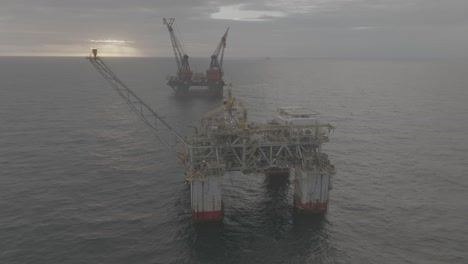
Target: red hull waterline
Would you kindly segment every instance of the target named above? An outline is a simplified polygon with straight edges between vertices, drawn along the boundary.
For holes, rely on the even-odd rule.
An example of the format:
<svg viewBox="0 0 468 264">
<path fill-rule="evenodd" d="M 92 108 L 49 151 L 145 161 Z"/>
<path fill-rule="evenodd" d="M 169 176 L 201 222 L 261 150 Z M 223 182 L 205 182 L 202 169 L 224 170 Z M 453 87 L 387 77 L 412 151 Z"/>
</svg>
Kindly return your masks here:
<svg viewBox="0 0 468 264">
<path fill-rule="evenodd" d="M 198 212 L 192 210 L 192 220 L 195 222 L 212 222 L 221 221 L 223 220 L 224 212 L 224 207 L 223 204 L 221 210 L 216 211 Z"/>
<path fill-rule="evenodd" d="M 315 214 L 322 214 L 326 212 L 327 210 L 328 204 L 327 202 L 319 203 L 315 203 L 311 202 L 307 203 L 301 203 L 295 196 L 294 199 L 294 203 L 295 207 L 301 211 L 301 212 Z"/>
</svg>

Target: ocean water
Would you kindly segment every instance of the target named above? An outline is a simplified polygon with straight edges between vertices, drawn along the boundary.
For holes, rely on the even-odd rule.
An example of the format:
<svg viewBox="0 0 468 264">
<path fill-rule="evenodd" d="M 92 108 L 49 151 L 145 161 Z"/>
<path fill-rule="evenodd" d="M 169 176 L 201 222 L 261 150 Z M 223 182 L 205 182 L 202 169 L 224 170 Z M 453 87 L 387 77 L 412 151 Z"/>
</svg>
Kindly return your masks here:
<svg viewBox="0 0 468 264">
<path fill-rule="evenodd" d="M 468 263 L 468 61 L 419 60 L 235 59 L 225 59 L 226 80 L 233 83 L 233 93 L 249 110 L 249 120 L 258 122 L 273 118 L 277 106 L 306 106 L 322 113 L 321 118 L 337 127 L 324 147 L 338 171 L 330 197 L 329 212 L 323 217 L 302 217 L 292 213 L 292 181 L 287 178 L 268 178 L 260 174 L 229 173 L 223 176 L 224 223 L 193 226 L 191 221 L 188 185 L 184 184 L 183 168 L 118 96 L 84 58 L 28 58 L 4 57 L 0 60 L 0 263 L 348 263 Z M 189 135 L 201 114 L 220 104 L 220 100 L 198 98 L 176 99 L 165 83 L 165 76 L 175 70 L 172 58 L 105 58 L 106 63 L 146 102 L 185 135 Z M 194 68 L 204 70 L 209 60 L 193 59 Z"/>
</svg>

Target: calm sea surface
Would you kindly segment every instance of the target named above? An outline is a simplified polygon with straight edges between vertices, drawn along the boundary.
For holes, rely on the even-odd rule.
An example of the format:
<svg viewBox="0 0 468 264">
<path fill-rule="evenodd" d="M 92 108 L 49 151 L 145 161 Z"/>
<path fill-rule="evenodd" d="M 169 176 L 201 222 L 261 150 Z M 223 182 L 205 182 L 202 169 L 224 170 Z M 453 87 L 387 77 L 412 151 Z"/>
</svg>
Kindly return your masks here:
<svg viewBox="0 0 468 264">
<path fill-rule="evenodd" d="M 322 112 L 322 120 L 337 126 L 324 150 L 338 169 L 330 197 L 329 212 L 322 218 L 305 218 L 292 214 L 292 183 L 289 179 L 267 178 L 259 174 L 228 173 L 223 178 L 225 217 L 223 224 L 195 226 L 191 223 L 189 188 L 184 182 L 183 168 L 146 127 L 84 58 L 13 58 L 0 58 L 0 263 L 248 263 L 468 263 L 468 62 L 431 60 L 411 60 L 229 59 L 225 60 L 226 80 L 232 82 L 234 95 L 247 106 L 250 120 L 257 122 L 273 118 L 278 106 L 303 106 Z M 193 98 L 181 100 L 174 97 L 170 88 L 165 85 L 165 76 L 175 70 L 172 58 L 125 59 L 105 58 L 106 62 L 138 95 L 185 135 L 189 135 L 201 114 L 220 104 L 220 100 Z M 202 71 L 208 64 L 208 60 L 194 59 L 193 66 Z"/>
</svg>

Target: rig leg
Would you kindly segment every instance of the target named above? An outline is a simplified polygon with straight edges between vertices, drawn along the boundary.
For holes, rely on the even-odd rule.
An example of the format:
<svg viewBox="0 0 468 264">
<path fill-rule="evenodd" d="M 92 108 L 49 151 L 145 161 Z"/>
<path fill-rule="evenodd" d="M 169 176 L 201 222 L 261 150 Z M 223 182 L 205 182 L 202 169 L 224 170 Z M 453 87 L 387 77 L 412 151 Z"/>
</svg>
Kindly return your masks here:
<svg viewBox="0 0 468 264">
<path fill-rule="evenodd" d="M 291 170 L 291 174 L 294 174 L 295 180 L 294 206 L 301 211 L 307 213 L 325 213 L 328 207 L 329 191 L 331 188 L 331 173 L 312 170 L 298 166 Z"/>
<path fill-rule="evenodd" d="M 208 176 L 204 178 L 196 178 L 191 181 L 191 201 L 192 215 L 193 221 L 197 222 L 208 221 L 221 221 L 223 218 L 224 209 L 222 200 L 221 189 L 221 176 Z"/>
</svg>

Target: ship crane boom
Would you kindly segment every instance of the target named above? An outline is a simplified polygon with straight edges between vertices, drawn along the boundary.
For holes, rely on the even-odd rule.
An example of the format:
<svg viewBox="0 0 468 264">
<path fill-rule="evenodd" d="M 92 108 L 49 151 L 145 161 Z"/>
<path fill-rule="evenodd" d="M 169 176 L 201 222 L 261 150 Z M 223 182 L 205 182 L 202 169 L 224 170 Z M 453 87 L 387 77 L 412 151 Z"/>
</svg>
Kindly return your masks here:
<svg viewBox="0 0 468 264">
<path fill-rule="evenodd" d="M 208 80 L 214 80 L 216 81 L 222 79 L 223 73 L 223 64 L 224 52 L 226 45 L 227 35 L 228 37 L 229 26 L 228 28 L 222 37 L 220 41 L 215 50 L 211 56 L 211 61 L 209 67 L 209 68 L 206 72 L 206 76 Z"/>
<path fill-rule="evenodd" d="M 182 45 L 179 39 L 176 35 L 174 31 L 173 25 L 176 19 L 172 18 L 163 18 L 163 22 L 167 27 L 169 32 L 174 53 L 178 69 L 178 74 L 177 74 L 179 79 L 191 79 L 192 75 L 192 71 L 190 69 L 189 60 L 188 62 L 189 57 L 184 50 Z"/>
</svg>

